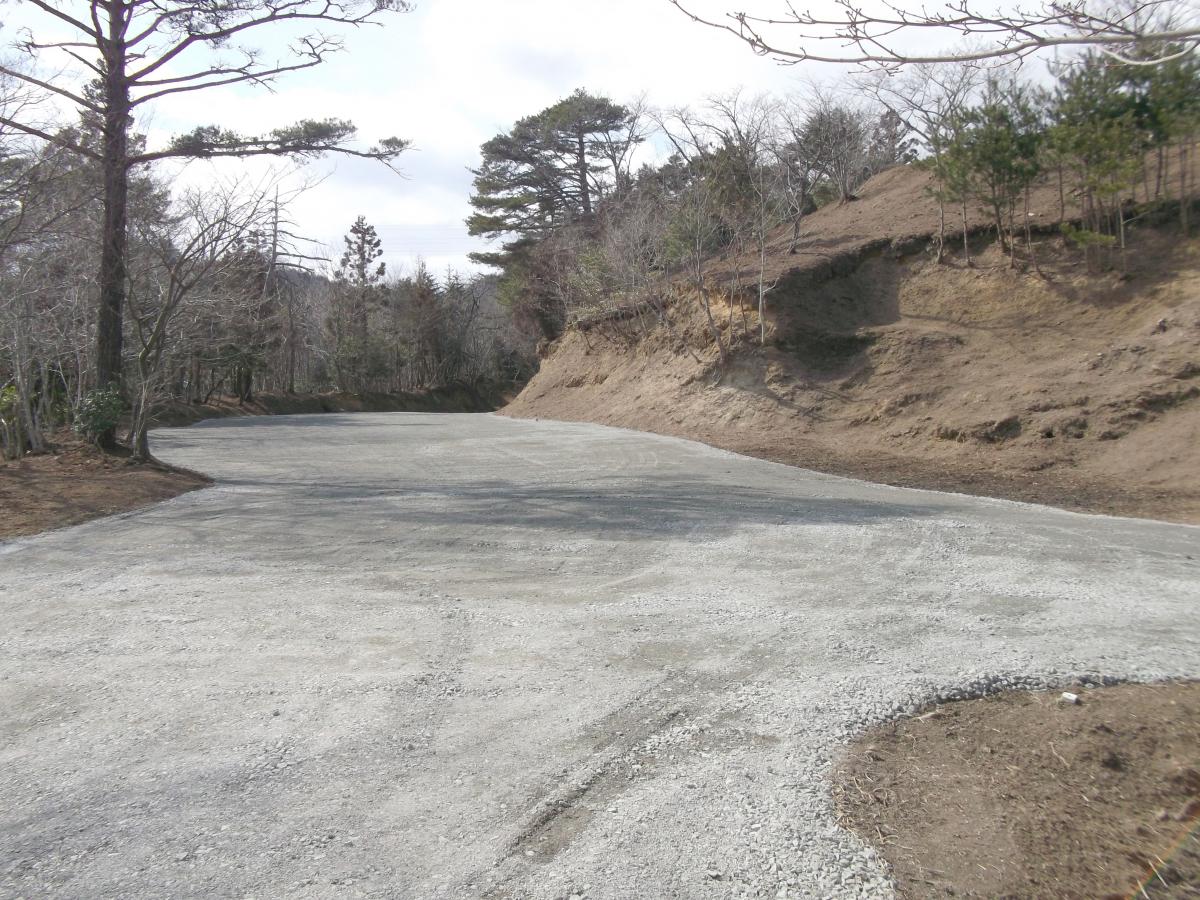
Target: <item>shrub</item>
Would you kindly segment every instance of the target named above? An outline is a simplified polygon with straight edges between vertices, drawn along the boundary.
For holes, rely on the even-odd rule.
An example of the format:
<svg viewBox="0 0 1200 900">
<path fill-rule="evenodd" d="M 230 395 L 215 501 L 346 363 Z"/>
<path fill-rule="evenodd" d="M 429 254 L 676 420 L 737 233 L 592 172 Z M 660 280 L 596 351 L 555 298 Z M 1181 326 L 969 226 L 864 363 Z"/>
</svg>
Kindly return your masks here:
<svg viewBox="0 0 1200 900">
<path fill-rule="evenodd" d="M 100 435 L 116 426 L 125 405 L 117 388 L 111 387 L 92 390 L 84 397 L 76 411 L 74 429 L 89 440 L 96 440 Z"/>
</svg>

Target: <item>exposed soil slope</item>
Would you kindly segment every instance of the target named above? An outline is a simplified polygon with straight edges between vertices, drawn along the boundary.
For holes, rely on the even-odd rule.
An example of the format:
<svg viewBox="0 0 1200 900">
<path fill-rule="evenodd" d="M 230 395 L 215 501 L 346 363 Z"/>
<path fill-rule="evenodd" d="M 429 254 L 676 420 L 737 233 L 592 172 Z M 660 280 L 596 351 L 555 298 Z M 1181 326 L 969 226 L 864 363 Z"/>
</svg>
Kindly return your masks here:
<svg viewBox="0 0 1200 900">
<path fill-rule="evenodd" d="M 725 339 L 734 349 L 723 373 L 697 294 L 673 287 L 664 322 L 649 314 L 574 327 L 550 349 L 539 373 L 506 411 L 508 415 L 591 421 L 688 437 L 750 455 L 883 482 L 1014 498 L 1091 511 L 1200 523 L 1200 238 L 1183 239 L 1171 223 L 1134 225 L 1125 273 L 1088 274 L 1080 253 L 1051 233 L 1058 206 L 1044 191 L 1038 198 L 1045 231 L 1035 242 L 1041 272 L 1012 270 L 1002 250 L 977 233 L 970 267 L 959 252 L 938 266 L 924 249 L 937 218 L 921 172 L 897 168 L 868 183 L 859 202 L 820 210 L 809 219 L 799 253 L 788 255 L 782 234 L 768 262 L 767 346 L 759 346 L 755 309 L 728 300 L 757 275 L 745 261 L 715 260 L 709 270 L 710 285 L 741 285 L 710 295 Z"/>
<path fill-rule="evenodd" d="M 1200 886 L 1200 684 L 1126 686 L 1081 692 L 1082 705 L 1060 703 L 1058 693 L 1016 693 L 940 706 L 919 717 L 890 724 L 868 734 L 850 749 L 837 773 L 835 793 L 845 823 L 878 848 L 890 864 L 902 898 L 1078 898 L 1082 900 L 1198 896 Z"/>
</svg>

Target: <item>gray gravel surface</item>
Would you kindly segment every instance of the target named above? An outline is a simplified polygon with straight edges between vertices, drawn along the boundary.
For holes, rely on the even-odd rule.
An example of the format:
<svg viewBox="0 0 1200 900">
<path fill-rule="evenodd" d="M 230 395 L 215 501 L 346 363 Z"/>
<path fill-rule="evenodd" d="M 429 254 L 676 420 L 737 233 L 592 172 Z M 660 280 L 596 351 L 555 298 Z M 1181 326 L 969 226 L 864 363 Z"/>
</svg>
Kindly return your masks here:
<svg viewBox="0 0 1200 900">
<path fill-rule="evenodd" d="M 873 852 L 832 822 L 826 770 L 842 745 L 864 727 L 942 696 L 1091 678 L 1200 676 L 1200 529 L 1082 515 L 1006 502 L 876 486 L 748 459 L 684 441 L 586 425 L 455 415 L 372 414 L 230 420 L 154 435 L 164 459 L 213 474 L 218 485 L 132 514 L 0 545 L 0 881 L 2 897 L 493 897 L 497 898 L 890 897 L 888 877 Z"/>
</svg>

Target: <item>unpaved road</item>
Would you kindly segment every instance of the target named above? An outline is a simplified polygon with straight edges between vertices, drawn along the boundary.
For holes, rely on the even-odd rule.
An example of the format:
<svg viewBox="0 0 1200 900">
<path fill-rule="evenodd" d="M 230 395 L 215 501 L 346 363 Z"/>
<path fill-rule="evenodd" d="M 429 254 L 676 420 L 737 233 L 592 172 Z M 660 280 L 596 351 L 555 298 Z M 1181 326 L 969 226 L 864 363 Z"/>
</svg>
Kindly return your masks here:
<svg viewBox="0 0 1200 900">
<path fill-rule="evenodd" d="M 0 897 L 563 897 L 888 896 L 889 887 L 872 853 L 830 822 L 825 766 L 851 731 L 948 690 L 1081 673 L 1142 677 L 1200 674 L 1200 528 L 1070 514 L 1018 504 L 873 486 L 751 460 L 677 440 L 588 426 L 473 416 L 370 414 L 220 421 L 155 435 L 162 457 L 216 476 L 218 486 L 136 513 L 0 546 Z"/>
</svg>

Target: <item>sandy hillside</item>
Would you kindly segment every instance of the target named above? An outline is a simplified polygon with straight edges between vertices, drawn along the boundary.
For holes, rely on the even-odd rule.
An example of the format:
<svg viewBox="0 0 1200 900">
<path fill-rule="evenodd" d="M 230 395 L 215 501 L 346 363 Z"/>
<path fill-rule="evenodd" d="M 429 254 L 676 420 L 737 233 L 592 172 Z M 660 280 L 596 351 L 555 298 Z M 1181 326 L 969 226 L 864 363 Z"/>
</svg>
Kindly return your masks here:
<svg viewBox="0 0 1200 900">
<path fill-rule="evenodd" d="M 1035 199 L 1039 272 L 1015 270 L 982 230 L 974 236 L 972 266 L 958 253 L 937 266 L 926 248 L 937 210 L 925 194 L 926 175 L 897 168 L 868 183 L 859 202 L 823 209 L 809 218 L 799 253 L 787 254 L 782 236 L 769 261 L 768 341 L 759 347 L 754 309 L 730 303 L 728 285 L 751 281 L 750 264 L 723 259 L 710 264 L 711 300 L 733 354 L 723 372 L 696 293 L 670 287 L 665 321 L 651 314 L 573 327 L 547 351 L 540 373 L 508 408 L 507 415 L 591 421 L 689 437 L 752 455 L 892 483 L 1009 497 L 1086 510 L 1200 523 L 1200 238 L 1184 239 L 1171 217 L 1143 218 L 1132 227 L 1125 273 L 1088 274 L 1080 253 L 1054 234 L 1058 195 L 1046 188 Z"/>
</svg>

